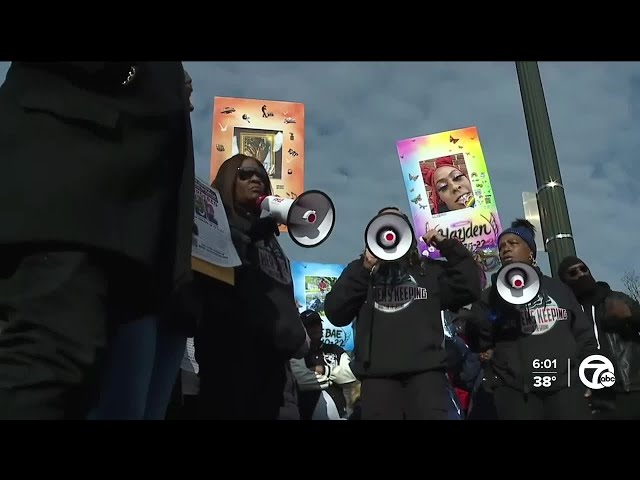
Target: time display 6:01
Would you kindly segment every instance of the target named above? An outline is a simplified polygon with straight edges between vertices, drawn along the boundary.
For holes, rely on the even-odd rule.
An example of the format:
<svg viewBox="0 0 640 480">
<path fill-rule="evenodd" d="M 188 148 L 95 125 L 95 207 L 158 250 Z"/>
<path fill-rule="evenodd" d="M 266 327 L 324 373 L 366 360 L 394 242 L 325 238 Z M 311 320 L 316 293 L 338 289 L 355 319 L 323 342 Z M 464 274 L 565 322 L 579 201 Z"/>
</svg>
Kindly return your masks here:
<svg viewBox="0 0 640 480">
<path fill-rule="evenodd" d="M 557 360 L 555 359 L 534 359 L 532 363 L 533 368 L 536 369 L 544 368 L 545 369 L 551 369 L 551 368 L 555 369 L 557 366 Z"/>
</svg>

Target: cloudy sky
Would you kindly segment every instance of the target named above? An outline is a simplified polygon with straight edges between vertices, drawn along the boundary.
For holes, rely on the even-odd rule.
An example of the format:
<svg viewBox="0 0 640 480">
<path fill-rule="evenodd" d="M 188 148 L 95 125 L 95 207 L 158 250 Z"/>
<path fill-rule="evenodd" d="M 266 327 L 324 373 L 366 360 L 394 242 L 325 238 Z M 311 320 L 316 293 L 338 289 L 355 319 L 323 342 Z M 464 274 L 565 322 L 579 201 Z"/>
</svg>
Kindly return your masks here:
<svg viewBox="0 0 640 480">
<path fill-rule="evenodd" d="M 326 62 L 322 63 L 184 62 L 194 83 L 193 116 L 197 174 L 208 180 L 212 129 L 212 105 L 214 96 L 226 96 L 302 102 L 306 107 L 305 187 L 321 189 L 334 199 L 339 219 L 331 237 L 317 249 L 302 249 L 285 237 L 282 242 L 292 260 L 345 263 L 356 257 L 362 249 L 364 227 L 379 208 L 393 203 L 409 210 L 395 145 L 397 140 L 475 125 L 479 132 L 502 222 L 507 225 L 514 217 L 523 216 L 522 191 L 535 191 L 535 179 L 514 63 L 450 63 Z M 636 251 L 640 221 L 640 161 L 640 134 L 640 63 L 541 63 L 540 66 L 578 254 L 589 264 L 597 278 L 609 281 L 614 288 L 621 288 L 620 276 L 630 266 L 640 271 L 640 258 Z M 3 80 L 9 64 L 0 62 L 0 76 Z M 548 262 L 542 257 L 541 266 L 548 272 Z"/>
</svg>

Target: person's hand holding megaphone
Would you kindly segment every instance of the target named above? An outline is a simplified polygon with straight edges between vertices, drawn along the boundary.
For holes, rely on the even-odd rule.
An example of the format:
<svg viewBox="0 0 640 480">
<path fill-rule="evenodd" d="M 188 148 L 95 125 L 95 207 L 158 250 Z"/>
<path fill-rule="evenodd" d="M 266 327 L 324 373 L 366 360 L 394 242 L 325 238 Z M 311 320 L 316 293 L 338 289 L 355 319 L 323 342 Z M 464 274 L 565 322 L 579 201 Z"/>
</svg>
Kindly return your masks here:
<svg viewBox="0 0 640 480">
<path fill-rule="evenodd" d="M 371 272 L 373 269 L 378 263 L 378 259 L 367 249 L 366 248 L 363 257 L 363 264 L 365 268 L 366 269 Z"/>
</svg>

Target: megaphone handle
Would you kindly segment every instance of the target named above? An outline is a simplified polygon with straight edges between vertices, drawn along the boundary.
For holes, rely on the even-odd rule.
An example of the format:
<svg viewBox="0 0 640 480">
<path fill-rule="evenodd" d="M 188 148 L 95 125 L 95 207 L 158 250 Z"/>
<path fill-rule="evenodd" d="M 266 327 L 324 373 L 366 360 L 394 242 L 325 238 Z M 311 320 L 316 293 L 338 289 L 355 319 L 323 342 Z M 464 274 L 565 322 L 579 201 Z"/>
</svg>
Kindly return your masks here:
<svg viewBox="0 0 640 480">
<path fill-rule="evenodd" d="M 377 266 L 380 262 L 366 247 L 363 256 L 363 265 L 365 269 L 369 270 L 370 274 L 377 270 Z"/>
</svg>

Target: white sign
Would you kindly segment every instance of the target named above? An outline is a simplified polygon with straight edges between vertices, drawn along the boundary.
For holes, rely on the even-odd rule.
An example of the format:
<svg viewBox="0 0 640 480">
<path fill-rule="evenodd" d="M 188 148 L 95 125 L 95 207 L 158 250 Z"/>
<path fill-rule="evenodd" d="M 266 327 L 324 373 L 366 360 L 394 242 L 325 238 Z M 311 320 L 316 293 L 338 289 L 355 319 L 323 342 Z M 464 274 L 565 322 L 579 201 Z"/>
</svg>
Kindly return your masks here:
<svg viewBox="0 0 640 480">
<path fill-rule="evenodd" d="M 614 367 L 612 363 L 607 357 L 600 355 L 592 355 L 585 358 L 581 363 L 579 367 L 579 378 L 586 387 L 592 390 L 597 390 L 613 386 L 615 383 Z M 589 378 L 586 374 L 586 370 L 593 370 L 593 372 Z"/>
<path fill-rule="evenodd" d="M 228 220 L 219 192 L 196 177 L 194 199 L 195 203 L 194 214 L 194 220 L 192 236 L 192 256 L 200 259 L 208 263 L 222 267 L 232 267 L 241 265 L 241 261 L 232 242 Z"/>
</svg>

